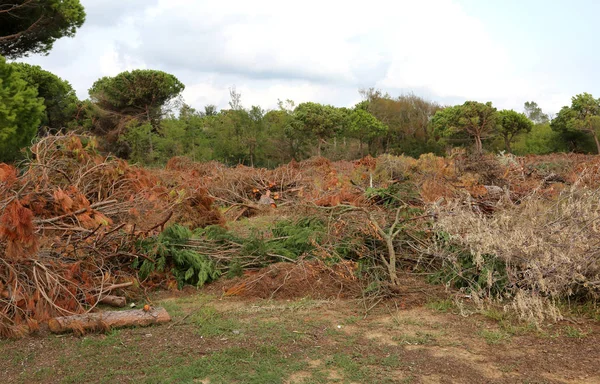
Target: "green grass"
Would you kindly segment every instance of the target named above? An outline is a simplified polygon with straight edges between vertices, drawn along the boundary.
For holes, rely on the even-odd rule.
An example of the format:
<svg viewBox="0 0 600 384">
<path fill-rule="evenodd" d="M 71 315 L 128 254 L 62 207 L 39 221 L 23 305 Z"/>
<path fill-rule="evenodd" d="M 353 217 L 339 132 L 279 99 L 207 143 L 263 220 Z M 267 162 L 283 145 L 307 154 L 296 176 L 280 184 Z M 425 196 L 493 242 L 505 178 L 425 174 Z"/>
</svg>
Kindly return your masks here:
<svg viewBox="0 0 600 384">
<path fill-rule="evenodd" d="M 430 333 L 426 333 L 418 332 L 414 335 L 403 335 L 399 337 L 393 337 L 392 339 L 402 344 L 413 345 L 421 345 L 434 344 L 436 341 L 436 337 Z"/>
<path fill-rule="evenodd" d="M 205 306 L 190 317 L 192 323 L 196 325 L 196 332 L 203 337 L 207 337 L 240 336 L 243 328 L 242 323 L 236 319 L 229 317 L 222 316 L 221 314 L 212 307 Z"/>
<path fill-rule="evenodd" d="M 440 312 L 446 313 L 455 308 L 455 304 L 452 300 L 446 299 L 448 300 L 441 300 L 431 301 L 426 304 L 426 307 L 432 310 Z"/>
<path fill-rule="evenodd" d="M 508 340 L 511 336 L 505 332 L 500 330 L 496 331 L 492 330 L 481 330 L 479 333 L 480 336 L 484 338 L 486 342 L 490 345 L 499 344 L 503 342 Z"/>
<path fill-rule="evenodd" d="M 361 320 L 361 317 L 357 316 L 350 316 L 346 318 L 345 318 L 343 322 L 344 325 L 350 325 L 355 324 Z"/>
<path fill-rule="evenodd" d="M 577 317 L 582 317 L 591 319 L 596 321 L 600 321 L 600 306 L 598 303 L 588 302 L 583 304 L 574 304 L 562 303 L 559 307 L 562 313 L 572 316 Z"/>
<path fill-rule="evenodd" d="M 0 364 L 8 373 L 8 381 L 27 383 L 44 382 L 79 383 L 83 382 L 198 383 L 205 380 L 211 383 L 286 383 L 291 381 L 305 384 L 330 382 L 345 383 L 415 383 L 424 364 L 408 345 L 421 345 L 428 349 L 451 345 L 454 339 L 448 339 L 448 321 L 456 321 L 455 316 L 439 316 L 439 323 L 432 324 L 414 314 L 399 312 L 387 316 L 363 319 L 358 310 L 322 313 L 323 302 L 305 299 L 285 302 L 260 301 L 251 303 L 252 308 L 224 303 L 208 296 L 195 295 L 175 299 L 155 300 L 157 305 L 166 307 L 173 317 L 174 327 L 166 326 L 114 330 L 104 334 L 90 334 L 80 338 L 70 335 L 48 336 L 38 348 L 19 347 L 21 341 L 0 340 L 0 349 L 8 351 L 0 355 Z M 490 311 L 482 314 L 496 323 L 493 330 L 488 329 L 489 321 L 479 318 L 479 332 L 473 336 L 490 344 L 506 343 L 513 336 L 529 329 L 504 312 Z M 559 337 L 585 338 L 583 329 L 556 325 L 552 330 Z M 454 308 L 452 300 L 428 302 L 430 310 L 447 312 Z M 396 345 L 389 345 L 366 336 L 368 331 L 383 333 L 389 332 Z M 515 368 L 508 365 L 502 368 L 510 373 Z"/>
<path fill-rule="evenodd" d="M 164 379 L 147 379 L 145 383 L 194 383 L 208 379 L 211 384 L 223 384 L 236 382 L 252 384 L 271 383 L 282 383 L 293 372 L 306 368 L 306 363 L 301 361 L 298 357 L 286 357 L 277 347 L 265 345 L 254 348 L 248 348 L 232 347 L 197 359 L 193 359 L 187 364 L 169 369 L 165 372 Z"/>
<path fill-rule="evenodd" d="M 564 335 L 570 338 L 574 338 L 581 339 L 588 335 L 587 334 L 579 329 L 571 326 L 568 326 L 564 328 Z"/>
<path fill-rule="evenodd" d="M 495 308 L 488 308 L 490 309 L 483 310 L 482 313 L 486 318 L 496 321 L 500 322 L 506 318 L 506 313 L 502 311 Z"/>
</svg>

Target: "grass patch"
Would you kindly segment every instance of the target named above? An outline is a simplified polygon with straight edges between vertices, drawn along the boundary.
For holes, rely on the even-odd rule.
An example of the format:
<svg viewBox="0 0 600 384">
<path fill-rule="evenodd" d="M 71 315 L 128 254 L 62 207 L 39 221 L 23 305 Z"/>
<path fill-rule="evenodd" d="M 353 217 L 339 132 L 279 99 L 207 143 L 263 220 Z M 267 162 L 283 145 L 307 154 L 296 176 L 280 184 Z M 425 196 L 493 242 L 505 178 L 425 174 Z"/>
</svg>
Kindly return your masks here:
<svg viewBox="0 0 600 384">
<path fill-rule="evenodd" d="M 579 329 L 571 326 L 568 326 L 564 328 L 564 335 L 570 338 L 574 338 L 581 339 L 588 335 L 587 334 Z"/>
<path fill-rule="evenodd" d="M 334 356 L 326 361 L 326 365 L 330 368 L 336 368 L 343 371 L 344 375 L 348 380 L 358 382 L 368 382 L 370 378 L 373 378 L 372 374 L 368 368 L 361 365 L 358 360 L 346 354 L 335 354 Z"/>
<path fill-rule="evenodd" d="M 455 305 L 453 301 L 449 299 L 445 299 L 447 300 L 442 300 L 430 301 L 426 303 L 426 307 L 432 310 L 440 312 L 446 313 L 455 308 Z"/>
<path fill-rule="evenodd" d="M 102 348 L 111 347 L 116 345 L 120 343 L 120 338 L 121 330 L 114 329 L 109 331 L 103 336 L 98 336 L 94 335 L 90 337 L 86 337 L 82 339 L 80 344 L 80 348 L 84 349 L 91 348 Z"/>
<path fill-rule="evenodd" d="M 495 308 L 488 308 L 490 309 L 483 310 L 482 313 L 486 318 L 499 322 L 505 319 L 506 317 L 506 313 L 502 311 Z"/>
<path fill-rule="evenodd" d="M 570 304 L 564 303 L 559 307 L 563 313 L 568 314 L 575 317 L 579 317 L 588 318 L 596 321 L 600 321 L 600 307 L 597 303 L 593 302 L 588 302 L 581 304 Z"/>
<path fill-rule="evenodd" d="M 529 323 L 525 323 L 515 318 L 514 314 L 508 313 L 495 308 L 491 308 L 482 311 L 481 314 L 487 318 L 496 322 L 502 331 L 510 336 L 523 335 L 537 331 L 535 324 Z"/>
<path fill-rule="evenodd" d="M 282 383 L 292 372 L 304 369 L 307 364 L 297 357 L 288 357 L 282 354 L 280 350 L 272 346 L 262 346 L 255 348 L 245 348 L 235 347 L 226 349 L 195 360 L 190 364 L 167 370 L 166 375 L 167 380 L 147 380 L 146 383 L 161 383 L 165 382 L 184 383 L 192 383 L 207 379 L 212 384 L 223 384 L 236 382 L 253 384 L 274 383 Z"/>
<path fill-rule="evenodd" d="M 436 340 L 435 336 L 429 333 L 418 332 L 414 335 L 403 335 L 399 337 L 393 337 L 393 340 L 398 342 L 402 344 L 415 345 L 420 345 L 435 344 Z"/>
<path fill-rule="evenodd" d="M 479 333 L 480 336 L 484 338 L 486 342 L 490 345 L 499 344 L 509 339 L 510 335 L 503 331 L 481 330 Z"/>
<path fill-rule="evenodd" d="M 350 316 L 346 318 L 345 318 L 343 322 L 344 325 L 351 325 L 355 324 L 361 320 L 361 317 L 357 316 Z"/>
<path fill-rule="evenodd" d="M 205 306 L 191 316 L 191 322 L 196 325 L 198 334 L 203 337 L 232 336 L 239 335 L 243 326 L 239 320 L 226 317 L 221 314 L 214 308 Z"/>
</svg>

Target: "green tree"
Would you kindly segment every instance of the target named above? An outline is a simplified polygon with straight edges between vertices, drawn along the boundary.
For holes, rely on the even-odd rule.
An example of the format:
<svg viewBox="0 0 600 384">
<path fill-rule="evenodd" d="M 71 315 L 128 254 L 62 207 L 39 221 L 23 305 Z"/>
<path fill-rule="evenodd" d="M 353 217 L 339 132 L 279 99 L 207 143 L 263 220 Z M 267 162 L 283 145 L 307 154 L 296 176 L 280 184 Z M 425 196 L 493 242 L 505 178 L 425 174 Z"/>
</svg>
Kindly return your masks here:
<svg viewBox="0 0 600 384">
<path fill-rule="evenodd" d="M 537 124 L 544 124 L 549 122 L 549 116 L 543 112 L 536 102 L 532 101 L 528 102 L 525 102 L 524 106 L 525 112 L 526 117 L 532 121 Z"/>
<path fill-rule="evenodd" d="M 309 137 L 314 137 L 317 141 L 317 155 L 321 157 L 323 144 L 327 143 L 327 139 L 333 138 L 339 132 L 343 125 L 343 114 L 334 107 L 311 102 L 298 104 L 294 111 L 294 117 L 296 121 L 296 128 L 300 133 Z"/>
<path fill-rule="evenodd" d="M 568 152 L 567 142 L 564 139 L 563 135 L 559 132 L 552 130 L 549 123 L 543 124 L 535 124 L 530 133 L 526 135 L 519 135 L 512 146 L 511 146 L 515 154 L 522 155 L 530 154 L 543 155 L 558 152 Z"/>
<path fill-rule="evenodd" d="M 266 137 L 264 143 L 267 147 L 266 151 L 269 155 L 268 166 L 278 164 L 286 163 L 292 160 L 299 160 L 303 157 L 308 140 L 300 131 L 296 130 L 297 123 L 294 118 L 293 111 L 295 107 L 291 100 L 287 100 L 286 103 L 279 101 L 279 110 L 272 110 L 267 112 L 263 119 L 265 125 Z"/>
<path fill-rule="evenodd" d="M 370 89 L 358 91 L 365 100 L 361 105 L 389 128 L 387 134 L 378 140 L 384 152 L 407 153 L 417 157 L 421 154 L 437 150 L 436 139 L 431 131 L 430 120 L 437 111 L 441 109 L 441 106 L 413 94 L 401 95 L 395 98 L 378 90 Z"/>
<path fill-rule="evenodd" d="M 388 130 L 387 126 L 366 110 L 364 109 L 364 105 L 360 104 L 351 112 L 349 119 L 348 130 L 349 136 L 359 140 L 359 148 L 360 152 L 364 157 L 363 148 L 363 143 L 372 143 L 377 138 L 381 137 L 386 134 Z"/>
<path fill-rule="evenodd" d="M 13 63 L 12 65 L 17 69 L 22 79 L 38 90 L 38 96 L 44 98 L 45 114 L 41 122 L 41 126 L 49 128 L 50 131 L 55 132 L 68 126 L 75 118 L 77 113 L 79 101 L 73 88 L 68 82 L 38 66 L 35 66 L 24 63 Z"/>
<path fill-rule="evenodd" d="M 481 154 L 483 150 L 482 140 L 493 136 L 495 132 L 498 115 L 496 108 L 493 107 L 491 102 L 483 103 L 472 101 L 467 101 L 464 104 L 446 108 L 436 113 L 431 120 L 431 124 L 436 134 L 446 138 L 460 137 L 466 135 L 475 141 L 475 149 L 477 153 Z"/>
<path fill-rule="evenodd" d="M 169 111 L 172 106 L 168 104 L 179 96 L 185 87 L 175 76 L 161 71 L 153 70 L 134 70 L 130 72 L 124 72 L 114 77 L 105 77 L 97 80 L 89 91 L 91 100 L 102 109 L 119 115 L 129 117 L 144 122 L 150 122 L 156 131 L 159 122 L 163 115 Z"/>
<path fill-rule="evenodd" d="M 86 16 L 85 11 L 79 0 L 14 0 L 10 1 L 1 1 L 0 6 L 0 54 L 9 58 L 16 58 L 33 54 L 47 54 L 51 49 L 55 41 L 63 37 L 71 37 L 75 35 L 77 29 L 83 25 Z"/>
<path fill-rule="evenodd" d="M 29 145 L 31 141 L 35 136 L 36 132 L 44 113 L 44 108 L 43 99 L 37 98 L 37 90 L 20 77 L 19 73 L 14 66 L 8 64 L 4 58 L 0 56 L 0 161 L 11 161 L 17 158 L 20 149 Z"/>
<path fill-rule="evenodd" d="M 216 106 L 211 104 L 204 106 L 204 115 L 209 116 L 213 116 L 217 115 L 218 111 Z"/>
<path fill-rule="evenodd" d="M 532 121 L 524 114 L 516 112 L 513 110 L 503 110 L 498 113 L 498 132 L 504 141 L 506 151 L 512 154 L 511 144 L 517 134 L 525 132 L 531 132 L 534 125 Z"/>
<path fill-rule="evenodd" d="M 566 106 L 562 108 L 556 117 L 551 123 L 551 129 L 565 133 L 584 133 L 590 135 L 594 140 L 596 147 L 597 153 L 600 154 L 600 142 L 599 138 L 600 124 L 600 99 L 595 99 L 590 93 L 583 93 L 572 97 L 571 107 Z"/>
</svg>

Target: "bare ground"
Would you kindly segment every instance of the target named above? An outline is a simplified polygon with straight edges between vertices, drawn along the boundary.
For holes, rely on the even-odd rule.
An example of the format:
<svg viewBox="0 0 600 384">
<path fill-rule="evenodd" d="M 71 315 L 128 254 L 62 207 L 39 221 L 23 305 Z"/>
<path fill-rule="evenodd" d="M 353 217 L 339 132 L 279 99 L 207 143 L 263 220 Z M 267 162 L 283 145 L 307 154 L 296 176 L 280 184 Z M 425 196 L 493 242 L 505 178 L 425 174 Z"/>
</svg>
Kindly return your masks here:
<svg viewBox="0 0 600 384">
<path fill-rule="evenodd" d="M 113 331 L 105 335 L 59 336 L 44 334 L 23 339 L 0 341 L 0 373 L 5 383 L 107 382 L 178 383 L 327 383 L 600 383 L 600 324 L 594 320 L 580 318 L 557 324 L 547 324 L 538 329 L 516 321 L 500 311 L 488 311 L 463 317 L 450 300 L 422 295 L 422 300 L 401 300 L 383 302 L 367 312 L 368 306 L 361 300 L 293 298 L 275 300 L 217 295 L 213 286 L 210 294 L 204 291 L 157 297 L 155 303 L 163 305 L 172 313 L 173 321 L 170 325 Z"/>
</svg>

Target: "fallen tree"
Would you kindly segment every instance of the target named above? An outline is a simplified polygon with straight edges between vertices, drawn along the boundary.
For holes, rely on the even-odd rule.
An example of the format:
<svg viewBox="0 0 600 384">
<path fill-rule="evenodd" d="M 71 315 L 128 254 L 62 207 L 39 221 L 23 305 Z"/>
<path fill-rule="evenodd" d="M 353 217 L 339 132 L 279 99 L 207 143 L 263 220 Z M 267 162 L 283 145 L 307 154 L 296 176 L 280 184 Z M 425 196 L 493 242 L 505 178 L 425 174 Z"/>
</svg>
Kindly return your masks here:
<svg viewBox="0 0 600 384">
<path fill-rule="evenodd" d="M 62 317 L 51 318 L 48 323 L 50 331 L 54 333 L 60 333 L 73 332 L 77 334 L 83 334 L 87 331 L 106 331 L 115 328 L 138 326 L 147 326 L 157 324 L 162 324 L 171 321 L 171 317 L 165 309 L 161 307 L 156 307 L 146 311 L 145 310 L 115 311 L 92 313 Z"/>
</svg>

